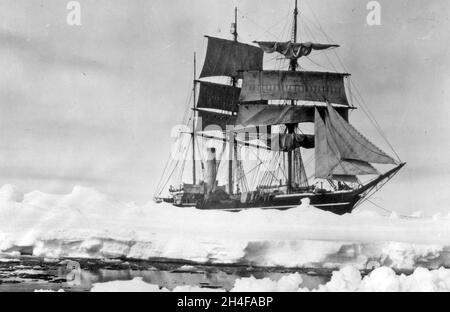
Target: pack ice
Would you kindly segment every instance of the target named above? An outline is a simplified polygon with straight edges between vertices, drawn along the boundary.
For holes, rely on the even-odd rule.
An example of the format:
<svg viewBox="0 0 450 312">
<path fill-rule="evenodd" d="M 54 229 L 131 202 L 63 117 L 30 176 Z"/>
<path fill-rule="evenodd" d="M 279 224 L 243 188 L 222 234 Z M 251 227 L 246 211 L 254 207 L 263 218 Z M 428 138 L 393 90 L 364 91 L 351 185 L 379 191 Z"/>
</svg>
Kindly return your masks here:
<svg viewBox="0 0 450 312">
<path fill-rule="evenodd" d="M 296 209 L 285 211 L 251 210 L 236 213 L 215 211 L 203 211 L 187 208 L 178 208 L 165 204 L 149 203 L 141 206 L 131 203 L 122 203 L 93 189 L 76 186 L 68 195 L 52 195 L 36 191 L 23 195 L 15 186 L 5 185 L 0 190 L 0 252 L 5 256 L 17 256 L 26 251 L 36 256 L 51 258 L 72 257 L 153 259 L 158 258 L 190 260 L 199 263 L 237 263 L 250 265 L 339 269 L 349 265 L 361 270 L 366 268 L 387 267 L 400 270 L 412 270 L 418 267 L 433 269 L 450 266 L 450 221 L 449 217 L 404 219 L 393 216 L 385 217 L 366 211 L 344 216 L 338 216 L 315 209 L 304 203 Z"/>
</svg>

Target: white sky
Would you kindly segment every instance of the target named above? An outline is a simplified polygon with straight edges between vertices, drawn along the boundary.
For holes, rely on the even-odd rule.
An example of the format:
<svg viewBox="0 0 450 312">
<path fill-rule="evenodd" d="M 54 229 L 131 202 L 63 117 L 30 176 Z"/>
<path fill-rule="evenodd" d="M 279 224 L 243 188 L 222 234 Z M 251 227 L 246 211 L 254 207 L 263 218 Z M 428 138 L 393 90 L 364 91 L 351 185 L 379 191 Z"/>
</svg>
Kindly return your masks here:
<svg viewBox="0 0 450 312">
<path fill-rule="evenodd" d="M 193 50 L 204 54 L 206 34 L 227 38 L 233 16 L 234 0 L 150 0 L 81 0 L 82 27 L 68 26 L 66 22 L 66 0 L 0 0 L 0 155 L 0 184 L 13 183 L 26 192 L 37 189 L 47 192 L 68 192 L 76 185 L 91 186 L 123 200 L 143 202 L 151 200 L 163 166 L 170 150 L 170 131 L 183 117 L 191 87 Z M 447 0 L 380 0 L 382 8 L 382 26 L 370 27 L 366 24 L 366 0 L 299 0 L 302 18 L 301 39 L 327 42 L 326 38 L 310 23 L 316 15 L 328 35 L 343 47 L 337 51 L 363 95 L 371 111 L 408 167 L 374 200 L 385 207 L 403 212 L 423 210 L 448 212 L 450 178 L 449 117 L 450 25 L 450 5 Z M 238 0 L 240 41 L 288 39 L 284 26 L 294 0 Z M 386 150 L 390 151 L 359 110 L 351 117 L 357 128 Z M 328 69 L 333 69 L 324 53 L 311 58 Z M 343 70 L 333 52 L 327 54 L 338 70 Z M 316 69 L 314 64 L 305 59 L 300 62 L 305 69 Z"/>
</svg>

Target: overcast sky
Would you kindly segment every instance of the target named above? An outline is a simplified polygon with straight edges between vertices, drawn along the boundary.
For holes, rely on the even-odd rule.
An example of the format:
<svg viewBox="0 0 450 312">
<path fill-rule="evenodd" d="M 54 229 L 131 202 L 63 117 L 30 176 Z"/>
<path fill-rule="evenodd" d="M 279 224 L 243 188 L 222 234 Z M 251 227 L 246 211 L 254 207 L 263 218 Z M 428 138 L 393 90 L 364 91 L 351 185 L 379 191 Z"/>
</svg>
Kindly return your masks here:
<svg viewBox="0 0 450 312">
<path fill-rule="evenodd" d="M 205 34 L 228 38 L 235 3 L 239 4 L 239 32 L 241 41 L 266 40 L 289 40 L 287 26 L 294 0 L 189 0 L 80 0 L 82 26 L 69 26 L 66 22 L 66 0 L 0 0 L 0 184 L 13 183 L 26 192 L 36 190 L 58 193 L 70 192 L 74 185 L 92 186 L 121 200 L 144 202 L 151 200 L 163 166 L 170 150 L 170 133 L 173 126 L 182 120 L 192 85 L 192 53 L 197 50 L 200 59 L 205 51 Z M 403 212 L 421 210 L 449 212 L 450 182 L 449 112 L 450 96 L 450 40 L 449 29 L 450 3 L 446 0 L 380 0 L 382 11 L 382 25 L 369 27 L 366 22 L 366 0 L 300 0 L 301 21 L 300 36 L 302 40 L 329 42 L 313 22 L 317 18 L 328 36 L 342 47 L 337 51 L 345 66 L 341 66 L 334 52 L 313 55 L 310 60 L 300 60 L 304 69 L 317 69 L 317 63 L 325 69 L 347 70 L 363 95 L 366 103 L 400 156 L 409 166 L 374 200 L 385 207 Z M 359 130 L 390 153 L 389 149 L 359 109 L 351 118 Z"/>
</svg>

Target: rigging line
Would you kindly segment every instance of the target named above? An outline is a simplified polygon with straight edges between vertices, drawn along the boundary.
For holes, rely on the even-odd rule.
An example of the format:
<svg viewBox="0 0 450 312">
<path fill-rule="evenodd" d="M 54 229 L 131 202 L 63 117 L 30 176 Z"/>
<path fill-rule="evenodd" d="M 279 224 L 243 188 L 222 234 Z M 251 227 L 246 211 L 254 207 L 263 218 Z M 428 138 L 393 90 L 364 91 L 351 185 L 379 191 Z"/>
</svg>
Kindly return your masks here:
<svg viewBox="0 0 450 312">
<path fill-rule="evenodd" d="M 158 193 L 159 196 L 164 190 L 164 189 L 171 178 L 174 172 L 178 166 L 179 162 L 174 163 L 174 160 L 169 156 L 160 179 L 160 180 L 157 187 Z M 192 117 L 187 120 L 190 110 L 190 105 L 189 105 L 191 102 L 193 97 L 193 93 L 191 87 L 189 91 L 187 94 L 188 94 L 185 101 L 187 103 L 185 111 L 182 120 L 182 124 L 184 124 L 189 123 L 192 119 Z M 169 167 L 170 167 L 175 163 L 175 165 L 174 170 L 173 170 L 165 184 L 163 186 L 164 177 Z"/>
<path fill-rule="evenodd" d="M 375 128 L 375 129 L 381 136 L 385 142 L 396 156 L 400 162 L 401 162 L 400 158 L 394 148 L 389 141 L 383 131 L 381 127 L 373 115 L 370 111 L 361 94 L 361 93 L 355 83 L 350 78 L 350 85 L 353 86 L 356 91 L 356 97 L 354 98 L 360 105 L 362 109 L 365 114 L 373 124 Z"/>
<path fill-rule="evenodd" d="M 189 148 L 185 148 L 185 153 L 184 155 L 182 164 L 179 176 L 179 180 L 181 184 L 183 182 L 183 178 L 184 170 L 187 160 L 187 155 L 189 151 Z M 192 142 L 192 137 L 189 141 L 188 146 L 190 146 Z"/>
<path fill-rule="evenodd" d="M 277 178 L 273 170 L 274 164 L 278 163 L 276 158 L 272 158 L 268 165 L 266 169 L 267 169 L 263 176 L 263 177 L 261 180 L 261 185 L 265 185 L 269 186 L 272 184 L 273 180 Z"/>
<path fill-rule="evenodd" d="M 360 103 L 362 108 L 364 112 L 372 123 L 374 124 L 375 128 L 380 135 L 381 135 L 383 139 L 389 146 L 392 151 L 396 156 L 401 163 L 401 160 L 395 149 L 393 147 L 382 130 L 382 129 L 370 111 L 365 103 L 364 99 L 361 94 L 356 84 L 353 80 L 350 79 L 350 82 L 354 87 L 361 101 Z M 333 51 L 340 64 L 344 70 L 345 71 L 347 71 L 346 67 L 343 62 L 336 50 Z M 320 30 L 328 40 L 332 42 L 333 41 L 327 34 L 323 29 L 318 20 L 319 27 L 320 25 Z M 334 68 L 334 66 L 331 61 L 327 55 L 327 58 L 332 65 Z M 313 13 L 315 16 L 314 12 Z M 357 100 L 359 103 L 358 99 Z"/>
<path fill-rule="evenodd" d="M 396 214 L 401 218 L 406 219 L 426 219 L 424 218 L 419 217 L 407 216 L 402 214 L 398 214 L 397 213 L 393 211 L 383 207 L 370 200 L 367 200 L 368 202 L 377 208 L 378 208 L 386 212 L 391 214 L 395 213 Z"/>
<path fill-rule="evenodd" d="M 274 178 L 272 179 L 277 179 L 277 178 L 271 170 L 267 170 L 269 171 L 265 171 Z M 268 169 L 270 169 L 269 167 Z"/>
<path fill-rule="evenodd" d="M 163 186 L 164 177 L 166 176 L 166 174 L 170 167 L 174 166 L 174 171 L 180 162 L 175 160 L 172 156 L 169 156 L 166 163 L 165 169 L 164 169 L 157 187 L 158 192 L 157 192 L 159 196 L 162 192 L 163 192 L 166 185 L 167 185 L 168 181 L 167 180 Z M 174 173 L 172 172 L 173 173 L 169 176 L 168 180 L 170 180 L 171 176 Z M 180 147 L 177 149 L 180 150 Z"/>
<path fill-rule="evenodd" d="M 371 203 L 371 204 L 377 208 L 378 208 L 388 213 L 392 214 L 394 212 L 381 206 L 368 199 L 367 202 Z"/>
<path fill-rule="evenodd" d="M 326 50 L 318 51 L 315 51 L 317 50 L 310 52 L 312 53 L 308 56 L 311 57 L 320 56 L 321 54 L 325 54 L 329 52 L 330 51 L 337 49 L 337 47 L 332 47 Z"/>
<path fill-rule="evenodd" d="M 280 159 L 283 155 L 283 158 L 284 156 L 285 155 L 280 152 L 278 157 L 277 160 L 278 168 L 281 172 L 283 174 L 283 178 L 286 179 L 287 177 L 286 170 L 281 165 Z M 284 160 L 283 163 L 284 165 Z"/>
<path fill-rule="evenodd" d="M 310 156 L 306 161 L 305 163 L 304 161 L 304 166 L 306 167 L 310 165 L 314 160 L 314 156 Z"/>
<path fill-rule="evenodd" d="M 350 82 L 352 86 L 353 86 L 356 91 L 356 100 L 361 106 L 364 112 L 374 125 L 376 130 L 377 130 L 384 140 L 389 146 L 390 148 L 397 158 L 397 160 L 401 162 L 401 158 L 400 157 L 388 139 L 384 132 L 383 132 L 381 127 L 373 115 L 370 111 L 365 103 L 364 99 L 361 94 L 355 83 L 351 79 Z"/>
<path fill-rule="evenodd" d="M 307 0 L 303 1 L 305 2 L 312 14 L 312 15 L 315 20 L 317 24 L 317 25 L 312 21 L 311 20 L 311 24 L 315 26 L 318 30 L 322 32 L 322 33 L 326 38 L 326 39 L 330 41 L 330 43 L 334 43 L 334 42 L 327 34 L 324 30 L 315 12 L 309 4 Z M 308 18 L 306 17 L 304 18 L 308 20 Z"/>
<path fill-rule="evenodd" d="M 246 172 L 242 175 L 241 176 L 239 180 L 237 181 L 239 182 L 243 179 L 244 179 L 246 175 L 248 175 L 254 171 L 264 163 L 263 161 L 259 161 L 261 162 L 253 168 L 247 172 Z"/>
<path fill-rule="evenodd" d="M 332 43 L 333 43 L 333 39 L 332 41 L 331 39 L 322 28 L 319 21 L 317 21 L 317 22 L 320 28 L 319 29 L 325 37 L 329 41 Z M 336 71 L 338 71 L 331 60 L 328 55 L 327 51 L 323 51 L 329 63 L 334 69 Z M 309 27 L 308 24 L 305 23 L 305 29 L 307 29 L 311 35 L 312 39 L 315 40 L 316 40 L 315 36 L 314 36 L 312 31 Z M 313 14 L 314 17 L 315 15 L 314 11 L 310 8 Z M 336 55 L 337 54 L 335 50 L 337 49 L 333 49 Z M 310 7 L 308 3 L 307 2 L 308 7 Z M 313 21 L 311 24 L 314 25 Z M 316 19 L 317 20 L 317 16 Z M 317 26 L 316 27 L 317 29 Z M 341 65 L 342 67 L 342 64 Z"/>
<path fill-rule="evenodd" d="M 322 52 L 325 56 L 326 57 L 328 62 L 335 72 L 339 72 L 336 67 L 335 67 L 328 54 L 329 53 L 324 53 L 329 51 L 322 51 Z M 317 41 L 316 38 L 311 30 L 307 24 L 305 24 L 305 29 L 309 34 L 312 40 Z"/>
<path fill-rule="evenodd" d="M 159 195 L 164 191 L 164 189 L 167 185 L 178 166 L 179 165 L 179 161 L 175 161 L 175 159 L 170 155 L 167 160 L 166 167 L 164 170 L 157 188 Z M 163 185 L 164 178 L 166 175 L 166 173 L 172 165 L 174 167 L 166 182 Z M 179 140 L 177 142 L 178 144 L 177 153 L 181 152 L 182 145 Z"/>
<path fill-rule="evenodd" d="M 282 23 L 280 22 L 286 21 L 286 18 L 291 14 L 290 12 L 281 18 L 278 22 L 271 26 L 266 29 L 263 33 L 259 34 L 258 33 L 258 37 L 257 35 L 256 38 L 261 37 L 267 33 L 269 33 L 269 29 L 274 28 L 280 24 Z M 283 29 L 286 27 L 285 25 Z"/>
<path fill-rule="evenodd" d="M 173 174 L 174 176 L 175 171 L 178 167 L 180 162 L 178 161 L 174 161 L 174 159 L 170 158 L 169 158 L 171 162 L 171 166 L 174 165 L 171 173 L 168 177 L 166 181 L 162 186 L 160 190 L 160 193 L 162 193 L 165 188 L 166 188 L 168 183 L 169 183 L 172 178 Z M 178 151 L 180 151 L 180 147 L 179 146 Z"/>
<path fill-rule="evenodd" d="M 356 93 L 357 97 L 356 96 L 355 101 L 359 103 L 362 110 L 373 124 L 376 130 L 386 143 L 397 158 L 398 161 L 401 162 L 401 159 L 392 145 L 387 138 L 387 137 L 384 133 L 381 127 L 378 123 L 375 118 L 371 113 L 366 104 L 364 104 L 363 99 L 359 91 L 353 83 L 353 87 L 356 89 Z"/>
<path fill-rule="evenodd" d="M 376 129 L 386 142 L 389 146 L 392 151 L 396 156 L 401 163 L 401 159 L 392 145 L 389 141 L 376 120 L 375 119 L 368 108 L 367 106 L 366 109 L 365 113 L 374 124 L 376 128 Z M 333 42 L 333 41 L 327 34 L 321 25 L 314 11 L 311 7 L 307 1 L 305 1 L 312 13 L 314 18 L 315 18 L 319 27 L 319 29 L 327 39 L 331 42 Z M 343 62 L 338 53 L 334 49 L 333 53 L 334 52 L 340 64 L 343 68 L 346 72 L 347 71 L 346 67 Z M 357 93 L 363 102 L 364 102 L 364 100 L 358 88 L 355 83 L 351 80 L 351 82 L 356 90 Z M 311 24 L 314 25 L 314 23 Z"/>
<path fill-rule="evenodd" d="M 182 124 L 186 124 L 190 121 L 192 117 L 188 118 L 190 115 L 191 109 L 190 104 L 193 98 L 193 93 L 191 88 L 191 93 L 188 99 L 186 107 L 183 118 L 182 119 Z"/>
<path fill-rule="evenodd" d="M 172 178 L 173 174 L 174 174 L 176 169 L 177 169 L 178 165 L 176 165 L 173 169 L 167 180 L 163 186 L 160 194 L 159 194 L 160 196 L 162 192 L 167 186 L 167 185 Z"/>
<path fill-rule="evenodd" d="M 385 179 L 386 180 L 381 182 L 383 183 L 374 186 L 365 193 L 366 194 L 368 194 L 358 202 L 356 206 L 359 206 L 363 204 L 364 202 L 369 200 L 385 186 L 389 181 L 393 179 L 393 176 L 390 177 Z"/>
<path fill-rule="evenodd" d="M 315 24 L 313 20 L 311 20 L 305 16 L 304 19 L 309 22 L 309 24 L 313 26 L 324 36 L 325 40 L 326 40 L 331 44 L 338 44 L 332 39 L 334 38 L 329 37 L 327 33 L 323 30 L 321 25 L 319 26 Z"/>
<path fill-rule="evenodd" d="M 260 166 L 256 169 L 255 178 L 256 180 L 260 180 L 260 177 L 262 165 L 266 165 L 265 164 L 267 160 L 267 158 L 266 160 L 263 155 L 263 158 L 265 159 L 260 158 L 258 154 L 256 154 L 251 150 L 250 150 L 257 158 L 258 160 L 262 162 L 261 166 Z"/>
<path fill-rule="evenodd" d="M 262 186 L 268 185 L 267 184 L 268 180 L 270 180 L 270 178 L 269 174 L 266 169 L 266 171 L 263 174 L 262 178 L 260 180 L 259 185 Z"/>
<path fill-rule="evenodd" d="M 265 163 L 269 162 L 269 166 L 266 166 L 266 169 L 269 169 L 271 160 L 268 159 L 270 158 L 272 159 L 269 152 L 265 153 L 261 159 L 259 156 L 259 155 L 251 150 L 250 150 L 257 158 L 258 160 L 263 162 L 263 164 L 267 164 Z M 260 174 L 261 166 L 259 169 L 258 167 L 258 172 L 256 177 L 257 179 Z M 263 177 L 264 179 L 264 175 L 263 173 Z"/>
<path fill-rule="evenodd" d="M 245 15 L 242 16 L 243 19 L 247 19 L 248 20 L 255 25 L 263 30 L 264 30 L 271 35 L 277 38 L 278 38 L 278 35 L 272 33 L 266 28 L 262 26 L 256 22 L 251 18 L 248 16 L 249 14 L 245 12 L 240 9 L 238 9 L 238 12 L 240 12 Z"/>
<path fill-rule="evenodd" d="M 157 189 L 157 191 L 155 195 L 160 196 L 163 190 L 161 188 L 164 177 L 165 176 L 170 163 L 171 163 L 171 158 L 170 156 L 167 160 L 161 176 L 157 185 L 156 191 Z"/>
<path fill-rule="evenodd" d="M 309 6 L 311 13 L 312 11 L 313 16 L 317 22 L 317 26 L 314 22 L 311 22 L 311 26 L 312 25 L 318 29 L 325 37 L 330 43 L 335 43 L 333 39 L 331 38 L 330 38 L 321 25 L 314 11 L 308 3 L 307 2 L 308 8 Z M 339 55 L 336 50 L 337 49 L 333 49 L 333 51 L 336 56 L 337 57 L 340 64 L 345 71 L 346 71 L 346 68 L 339 56 Z M 328 57 L 327 55 L 328 60 L 334 68 L 334 65 Z"/>
<path fill-rule="evenodd" d="M 317 66 L 321 67 L 321 68 L 331 72 L 332 71 L 331 69 L 324 66 L 314 61 L 308 56 L 306 56 L 306 60 L 307 59 L 312 63 Z"/>
</svg>

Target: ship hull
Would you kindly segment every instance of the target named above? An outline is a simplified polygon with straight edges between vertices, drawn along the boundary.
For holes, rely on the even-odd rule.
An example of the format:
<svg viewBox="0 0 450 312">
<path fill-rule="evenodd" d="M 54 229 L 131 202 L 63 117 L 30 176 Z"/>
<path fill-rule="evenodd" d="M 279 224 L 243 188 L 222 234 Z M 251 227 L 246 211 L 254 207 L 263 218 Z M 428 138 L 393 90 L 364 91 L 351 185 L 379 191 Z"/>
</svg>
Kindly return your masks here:
<svg viewBox="0 0 450 312">
<path fill-rule="evenodd" d="M 352 213 L 358 203 L 365 198 L 370 191 L 379 186 L 382 182 L 390 180 L 399 170 L 405 166 L 405 163 L 402 164 L 355 190 L 341 191 L 326 191 L 310 193 L 278 194 L 263 194 L 254 192 L 253 195 L 257 195 L 256 198 L 251 198 L 239 196 L 219 195 L 212 194 L 208 196 L 197 194 L 179 194 L 169 199 L 162 199 L 166 202 L 178 207 L 195 207 L 202 210 L 211 210 L 238 211 L 250 209 L 267 209 L 286 210 L 296 208 L 300 206 L 305 199 L 309 200 L 310 206 L 339 215 Z"/>
<path fill-rule="evenodd" d="M 265 200 L 260 200 L 250 203 L 243 203 L 238 200 L 213 200 L 207 201 L 197 207 L 198 208 L 204 210 L 214 210 L 237 211 L 251 209 L 266 209 L 287 210 L 299 207 L 301 205 L 302 201 L 308 199 L 310 203 L 310 205 L 321 210 L 328 211 L 339 215 L 343 215 L 352 212 L 355 206 L 361 197 L 353 192 L 335 192 L 337 193 L 315 194 L 303 194 L 281 195 L 272 197 Z"/>
</svg>

